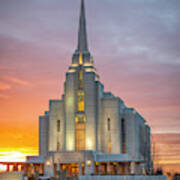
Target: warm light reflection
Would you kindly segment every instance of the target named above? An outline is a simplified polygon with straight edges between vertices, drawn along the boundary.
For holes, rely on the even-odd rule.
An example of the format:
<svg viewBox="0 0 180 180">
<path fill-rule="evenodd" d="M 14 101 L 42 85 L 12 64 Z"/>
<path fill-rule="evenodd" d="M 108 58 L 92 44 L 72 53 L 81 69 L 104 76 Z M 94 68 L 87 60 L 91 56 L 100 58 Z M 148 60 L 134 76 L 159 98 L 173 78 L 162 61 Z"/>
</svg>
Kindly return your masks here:
<svg viewBox="0 0 180 180">
<path fill-rule="evenodd" d="M 83 63 L 83 57 L 81 52 L 80 51 L 79 60 L 79 64 L 82 65 Z"/>
<path fill-rule="evenodd" d="M 112 150 L 111 145 L 111 141 L 109 139 L 108 144 L 108 152 L 110 155 L 111 152 L 111 148 Z"/>
<path fill-rule="evenodd" d="M 69 135 L 67 138 L 66 142 L 67 146 L 67 150 L 69 151 L 73 151 L 74 150 L 74 146 L 73 137 L 72 135 Z"/>
<path fill-rule="evenodd" d="M 178 159 L 176 160 L 155 160 L 154 163 L 159 165 L 160 164 L 165 164 L 165 165 L 169 164 L 173 165 L 171 164 L 180 164 L 180 160 Z"/>
<path fill-rule="evenodd" d="M 10 165 L 9 169 L 11 173 L 13 170 L 13 165 Z"/>
<path fill-rule="evenodd" d="M 84 119 L 79 121 L 81 122 L 76 123 L 75 128 L 76 128 L 75 131 L 76 132 L 75 135 L 76 149 L 77 151 L 81 150 L 85 150 L 85 127 L 86 127 L 84 122 L 83 122 L 85 118 L 83 117 L 79 119 Z"/>
<path fill-rule="evenodd" d="M 84 66 L 93 66 L 93 64 L 88 62 L 86 62 L 85 61 Z"/>
<path fill-rule="evenodd" d="M 24 153 L 13 151 L 9 151 L 11 152 L 0 152 L 0 162 L 25 162 L 26 158 L 27 155 L 29 155 Z"/>
<path fill-rule="evenodd" d="M 21 171 L 22 169 L 22 165 L 18 165 L 18 171 Z"/>
<path fill-rule="evenodd" d="M 5 165 L 0 164 L 0 172 L 3 172 L 7 171 L 7 166 Z"/>
<path fill-rule="evenodd" d="M 86 68 L 86 70 L 85 68 L 86 72 L 95 72 L 96 74 L 96 70 L 93 68 Z"/>
<path fill-rule="evenodd" d="M 48 166 L 52 165 L 51 164 L 50 161 L 47 161 L 46 164 Z"/>
<path fill-rule="evenodd" d="M 72 67 L 77 67 L 79 65 L 76 63 L 71 64 Z"/>
<path fill-rule="evenodd" d="M 85 107 L 84 98 L 84 91 L 78 91 L 78 110 L 79 112 L 83 112 L 85 110 L 84 105 Z"/>
<path fill-rule="evenodd" d="M 92 161 L 91 160 L 87 160 L 86 163 L 89 167 L 92 163 Z"/>
<path fill-rule="evenodd" d="M 69 69 L 68 72 L 73 73 L 77 71 L 74 69 Z"/>
<path fill-rule="evenodd" d="M 93 144 L 91 140 L 89 139 L 87 139 L 87 144 L 86 144 L 88 149 L 91 150 L 93 148 Z"/>
</svg>

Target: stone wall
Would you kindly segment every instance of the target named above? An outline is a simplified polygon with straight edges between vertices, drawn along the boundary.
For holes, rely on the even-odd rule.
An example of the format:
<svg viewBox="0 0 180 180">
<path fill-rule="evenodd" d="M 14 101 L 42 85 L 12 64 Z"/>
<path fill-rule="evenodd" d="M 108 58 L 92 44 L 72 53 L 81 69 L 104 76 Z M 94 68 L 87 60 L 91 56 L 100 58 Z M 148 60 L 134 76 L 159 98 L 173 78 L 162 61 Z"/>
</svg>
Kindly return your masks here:
<svg viewBox="0 0 180 180">
<path fill-rule="evenodd" d="M 165 176 L 83 176 L 79 177 L 79 180 L 167 180 L 167 177 Z"/>
<path fill-rule="evenodd" d="M 47 155 L 48 151 L 48 137 L 49 121 L 49 115 L 47 111 L 44 115 L 45 116 L 40 116 L 39 119 L 39 155 L 43 157 L 45 157 Z"/>
</svg>

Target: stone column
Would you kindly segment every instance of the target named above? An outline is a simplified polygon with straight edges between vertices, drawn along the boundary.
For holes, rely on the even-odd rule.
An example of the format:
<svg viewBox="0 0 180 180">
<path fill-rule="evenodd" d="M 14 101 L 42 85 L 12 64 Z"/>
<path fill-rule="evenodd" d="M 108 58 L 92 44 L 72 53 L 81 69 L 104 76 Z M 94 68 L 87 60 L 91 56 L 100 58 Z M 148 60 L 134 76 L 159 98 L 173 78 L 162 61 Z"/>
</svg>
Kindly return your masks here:
<svg viewBox="0 0 180 180">
<path fill-rule="evenodd" d="M 18 171 L 18 165 L 16 163 L 14 166 L 14 171 Z"/>
<path fill-rule="evenodd" d="M 131 162 L 130 165 L 130 173 L 131 175 L 135 175 L 137 173 L 135 172 L 136 170 L 135 162 Z"/>
<path fill-rule="evenodd" d="M 58 162 L 56 165 L 56 172 L 60 172 L 60 164 Z"/>
<path fill-rule="evenodd" d="M 142 167 L 142 174 L 145 175 L 146 175 L 146 173 L 145 164 L 143 162 Z"/>
<path fill-rule="evenodd" d="M 119 171 L 121 175 L 124 175 L 124 164 L 123 163 L 119 163 Z"/>
<path fill-rule="evenodd" d="M 121 164 L 117 163 L 116 168 L 117 175 L 120 175 L 121 174 L 120 169 L 120 165 Z"/>
<path fill-rule="evenodd" d="M 34 164 L 31 164 L 32 174 L 35 174 L 35 169 Z"/>
<path fill-rule="evenodd" d="M 102 175 L 102 170 L 101 163 L 99 163 L 98 168 L 98 175 Z"/>
<path fill-rule="evenodd" d="M 117 175 L 118 173 L 118 163 L 114 163 L 113 166 L 114 175 Z"/>
<path fill-rule="evenodd" d="M 9 169 L 9 164 L 7 164 L 6 167 L 6 171 L 9 172 L 10 168 Z"/>
<path fill-rule="evenodd" d="M 52 162 L 48 163 L 46 162 L 44 169 L 45 172 L 43 173 L 47 176 L 54 177 L 54 164 Z"/>
<path fill-rule="evenodd" d="M 140 163 L 137 163 L 136 166 L 136 172 L 139 176 L 141 174 L 141 170 Z"/>
<path fill-rule="evenodd" d="M 100 171 L 101 171 L 100 167 L 100 163 L 96 164 L 96 166 L 97 171 L 96 175 L 100 175 Z"/>
<path fill-rule="evenodd" d="M 27 166 L 29 165 L 25 164 L 24 165 L 24 174 L 27 175 L 28 171 L 28 170 Z"/>
<path fill-rule="evenodd" d="M 89 163 L 87 162 L 85 162 L 85 175 L 90 175 L 94 174 L 94 162 L 93 161 L 89 161 Z"/>
<path fill-rule="evenodd" d="M 110 175 L 111 175 L 111 163 L 108 162 L 107 165 L 107 174 Z"/>
<path fill-rule="evenodd" d="M 43 166 L 43 164 L 40 164 L 39 169 L 39 173 L 40 175 L 44 173 Z"/>
<path fill-rule="evenodd" d="M 127 162 L 125 165 L 125 174 L 128 175 L 129 175 L 129 170 L 128 167 L 129 169 L 129 164 Z"/>
<path fill-rule="evenodd" d="M 82 176 L 82 163 L 79 163 L 79 168 L 78 166 L 79 170 L 79 176 Z"/>
<path fill-rule="evenodd" d="M 23 165 L 21 163 L 20 170 L 21 171 L 23 171 Z"/>
</svg>

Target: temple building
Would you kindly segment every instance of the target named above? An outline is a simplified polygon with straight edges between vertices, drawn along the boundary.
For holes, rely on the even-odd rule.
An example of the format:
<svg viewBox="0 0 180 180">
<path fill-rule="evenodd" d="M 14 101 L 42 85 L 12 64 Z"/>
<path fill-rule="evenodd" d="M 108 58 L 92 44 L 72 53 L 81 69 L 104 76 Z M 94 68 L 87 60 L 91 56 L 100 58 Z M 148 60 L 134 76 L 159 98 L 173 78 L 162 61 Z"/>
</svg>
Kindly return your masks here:
<svg viewBox="0 0 180 180">
<path fill-rule="evenodd" d="M 66 79 L 64 85 L 64 93 L 61 99 L 50 100 L 49 105 L 49 110 L 44 115 L 39 117 L 39 158 L 44 164 L 44 174 L 52 177 L 57 176 L 58 172 L 62 172 L 66 171 L 66 175 L 72 177 L 76 177 L 92 175 L 96 176 L 107 175 L 147 175 L 152 173 L 153 165 L 151 158 L 150 128 L 143 117 L 133 108 L 128 108 L 121 98 L 114 96 L 113 93 L 104 91 L 104 86 L 101 82 L 98 74 L 94 65 L 94 61 L 88 47 L 88 41 L 86 27 L 85 9 L 84 0 L 81 0 L 81 5 L 78 36 L 78 43 L 77 48 L 73 54 L 72 61 L 66 74 Z M 33 162 L 33 158 L 30 158 L 26 161 Z M 38 160 L 35 157 L 34 162 Z"/>
</svg>

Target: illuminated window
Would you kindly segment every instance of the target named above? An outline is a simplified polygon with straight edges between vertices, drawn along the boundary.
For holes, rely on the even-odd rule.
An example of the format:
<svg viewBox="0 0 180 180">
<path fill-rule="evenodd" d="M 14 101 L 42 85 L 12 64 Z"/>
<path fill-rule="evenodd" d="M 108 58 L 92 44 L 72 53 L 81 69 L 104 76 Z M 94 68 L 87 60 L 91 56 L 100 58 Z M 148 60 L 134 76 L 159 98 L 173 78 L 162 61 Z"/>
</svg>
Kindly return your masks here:
<svg viewBox="0 0 180 180">
<path fill-rule="evenodd" d="M 108 153 L 111 153 L 111 131 L 110 133 L 111 129 L 111 120 L 109 117 L 107 120 L 107 126 L 108 134 L 109 138 L 108 136 L 108 142 L 107 147 Z"/>
<path fill-rule="evenodd" d="M 78 91 L 78 110 L 79 112 L 83 112 L 84 110 L 84 105 L 85 107 L 84 102 L 84 92 L 82 91 Z"/>
<path fill-rule="evenodd" d="M 61 143 L 57 142 L 57 151 L 60 151 L 60 144 Z"/>
<path fill-rule="evenodd" d="M 18 171 L 21 171 L 22 169 L 22 165 L 18 165 Z"/>
<path fill-rule="evenodd" d="M 79 117 L 78 120 L 79 121 L 75 120 L 77 121 L 75 126 L 76 126 L 75 129 L 76 133 L 75 134 L 76 145 L 76 149 L 77 151 L 81 150 L 85 150 L 85 117 Z"/>
<path fill-rule="evenodd" d="M 60 132 L 60 120 L 57 120 L 57 132 Z"/>
<path fill-rule="evenodd" d="M 79 60 L 79 64 L 82 65 L 83 63 L 83 56 L 81 52 L 80 51 Z"/>
<path fill-rule="evenodd" d="M 110 155 L 111 151 L 111 141 L 109 139 L 108 144 L 108 152 Z"/>
<path fill-rule="evenodd" d="M 123 117 L 121 120 L 121 134 L 122 148 L 122 152 L 123 154 L 126 153 L 126 131 L 125 127 L 126 129 L 125 124 L 125 120 Z"/>
<path fill-rule="evenodd" d="M 79 88 L 82 89 L 83 87 L 83 71 L 84 70 L 80 69 L 79 74 Z"/>
</svg>

